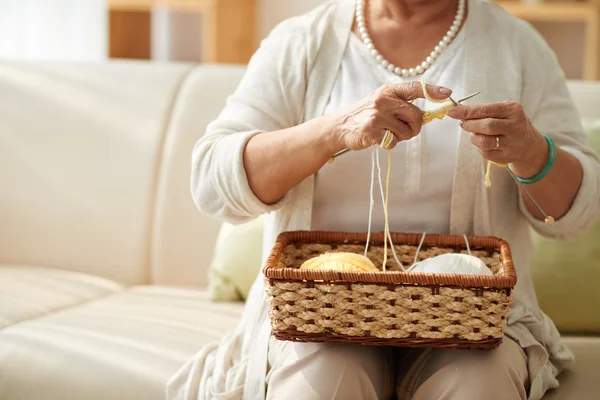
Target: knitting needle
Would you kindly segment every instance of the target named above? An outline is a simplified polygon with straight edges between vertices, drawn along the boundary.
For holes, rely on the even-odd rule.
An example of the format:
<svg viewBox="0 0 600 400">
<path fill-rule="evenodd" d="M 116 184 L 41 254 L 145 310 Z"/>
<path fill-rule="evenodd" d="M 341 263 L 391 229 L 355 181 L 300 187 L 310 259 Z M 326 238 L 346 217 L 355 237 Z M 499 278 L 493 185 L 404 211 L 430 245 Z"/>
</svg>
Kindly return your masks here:
<svg viewBox="0 0 600 400">
<path fill-rule="evenodd" d="M 473 93 L 461 99 L 454 103 L 458 103 L 456 105 L 463 103 L 463 102 L 472 98 L 480 94 L 481 92 L 479 91 L 474 93 Z M 451 101 L 452 101 L 454 102 L 455 101 L 451 99 Z"/>
<path fill-rule="evenodd" d="M 545 219 L 545 223 L 549 225 L 551 225 L 555 222 L 553 217 L 549 216 L 548 215 L 541 207 L 525 187 L 518 179 L 517 177 L 511 169 L 507 166 L 506 165 L 506 169 L 515 182 L 519 187 L 529 198 L 544 217 Z"/>
<path fill-rule="evenodd" d="M 468 100 L 480 94 L 482 92 L 478 92 L 471 94 L 457 101 L 456 101 L 450 97 L 449 98 L 450 101 L 456 106 L 467 100 Z M 344 149 L 332 156 L 328 161 L 328 163 L 333 163 L 337 157 L 338 157 L 350 151 L 350 149 Z"/>
</svg>

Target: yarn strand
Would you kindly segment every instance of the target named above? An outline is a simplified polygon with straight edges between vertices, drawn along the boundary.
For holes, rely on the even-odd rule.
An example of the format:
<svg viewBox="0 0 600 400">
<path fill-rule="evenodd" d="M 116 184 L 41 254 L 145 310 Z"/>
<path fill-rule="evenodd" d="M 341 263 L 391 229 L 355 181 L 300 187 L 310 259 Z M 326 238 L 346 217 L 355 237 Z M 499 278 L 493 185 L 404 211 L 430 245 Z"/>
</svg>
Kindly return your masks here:
<svg viewBox="0 0 600 400">
<path fill-rule="evenodd" d="M 469 256 L 471 256 L 471 252 L 470 247 L 467 236 L 466 234 L 463 234 L 463 236 L 465 240 L 466 246 L 468 253 Z"/>
<path fill-rule="evenodd" d="M 377 150 L 376 146 L 372 148 L 371 161 L 372 166 L 371 170 L 370 189 L 369 213 L 368 222 L 368 227 L 366 243 L 364 252 L 364 256 L 367 257 L 368 250 L 370 243 L 371 230 L 373 209 L 374 209 L 374 197 L 373 190 L 374 192 L 375 170 L 375 153 Z"/>
<path fill-rule="evenodd" d="M 500 167 L 505 167 L 509 164 L 498 163 L 491 161 L 488 160 L 487 163 L 485 177 L 485 187 L 489 189 L 489 187 L 490 189 L 492 184 L 491 179 L 491 165 L 494 164 Z"/>
<path fill-rule="evenodd" d="M 380 162 L 378 148 L 374 146 L 375 158 L 375 163 L 372 164 L 372 169 L 373 171 L 376 167 L 378 171 L 378 180 L 382 202 L 384 209 L 384 216 L 387 222 L 389 220 L 388 215 L 388 207 L 386 207 L 385 195 L 384 193 Z M 397 256 L 389 230 L 389 223 L 388 226 L 388 230 L 384 234 L 388 241 L 389 241 L 393 256 L 398 266 L 404 271 L 405 269 L 402 263 Z M 391 160 L 391 150 L 388 150 L 388 158 L 389 156 Z M 388 167 L 391 171 L 391 163 L 388 163 Z M 384 263 L 383 270 L 385 270 L 385 261 Z M 371 229 L 369 224 L 369 231 Z M 389 187 L 389 183 L 387 186 Z"/>
<path fill-rule="evenodd" d="M 384 236 L 384 252 L 383 267 L 383 271 L 387 270 L 386 269 L 387 259 L 387 242 L 386 238 L 390 235 L 389 224 L 388 206 L 389 192 L 389 187 L 391 167 L 391 151 L 389 150 L 387 151 L 388 157 L 388 164 L 386 180 L 385 195 L 385 213 Z M 391 240 L 390 241 L 390 245 L 393 246 Z"/>
<path fill-rule="evenodd" d="M 413 270 L 418 260 L 418 256 L 427 234 L 426 232 L 423 232 L 420 242 L 416 250 L 414 260 L 412 265 L 408 268 L 406 272 L 409 272 Z"/>
</svg>

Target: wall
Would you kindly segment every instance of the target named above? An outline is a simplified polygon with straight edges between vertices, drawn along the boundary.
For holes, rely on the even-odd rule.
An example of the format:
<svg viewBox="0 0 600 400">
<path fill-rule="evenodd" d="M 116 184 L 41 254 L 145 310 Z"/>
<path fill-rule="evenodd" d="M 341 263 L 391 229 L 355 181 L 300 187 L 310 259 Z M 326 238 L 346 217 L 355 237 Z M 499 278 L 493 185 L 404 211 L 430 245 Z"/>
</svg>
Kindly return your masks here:
<svg viewBox="0 0 600 400">
<path fill-rule="evenodd" d="M 532 24 L 542 35 L 557 55 L 560 63 L 565 73 L 569 79 L 582 79 L 583 71 L 583 58 L 585 50 L 584 37 L 585 39 L 585 25 L 575 22 L 565 23 L 539 22 Z"/>
<path fill-rule="evenodd" d="M 276 24 L 283 20 L 292 16 L 301 14 L 309 11 L 326 1 L 324 0 L 257 0 L 257 43 L 266 36 Z"/>
<path fill-rule="evenodd" d="M 108 42 L 107 31 L 108 17 L 105 0 L 0 0 L 0 59 L 32 60 L 39 61 L 53 60 L 68 61 L 102 61 L 106 59 Z"/>
<path fill-rule="evenodd" d="M 202 17 L 200 14 L 192 13 L 170 12 L 163 8 L 156 8 L 152 14 L 152 49 L 151 53 L 154 60 L 164 61 L 175 60 L 179 61 L 198 62 L 201 60 L 201 31 Z"/>
</svg>

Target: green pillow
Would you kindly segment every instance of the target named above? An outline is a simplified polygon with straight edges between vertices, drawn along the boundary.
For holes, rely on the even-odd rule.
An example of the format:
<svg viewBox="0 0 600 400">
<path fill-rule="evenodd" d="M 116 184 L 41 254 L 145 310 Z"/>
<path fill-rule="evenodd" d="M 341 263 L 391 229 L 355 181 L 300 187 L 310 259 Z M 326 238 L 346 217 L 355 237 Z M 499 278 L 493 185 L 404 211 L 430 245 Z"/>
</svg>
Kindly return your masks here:
<svg viewBox="0 0 600 400">
<path fill-rule="evenodd" d="M 262 258 L 263 218 L 258 218 L 243 224 L 235 225 L 224 223 L 221 227 L 218 237 L 214 255 L 209 270 L 209 283 L 208 287 L 209 297 L 212 301 L 244 301 L 247 297 L 251 286 L 261 268 Z"/>
<path fill-rule="evenodd" d="M 530 268 L 541 308 L 551 317 L 560 331 L 564 333 L 593 334 L 600 334 L 600 291 L 597 286 L 600 281 L 600 220 L 598 220 L 590 231 L 575 240 L 566 242 L 559 242 L 534 234 L 534 240 L 536 247 L 536 252 Z M 600 154 L 600 120 L 584 121 L 590 146 Z"/>
</svg>

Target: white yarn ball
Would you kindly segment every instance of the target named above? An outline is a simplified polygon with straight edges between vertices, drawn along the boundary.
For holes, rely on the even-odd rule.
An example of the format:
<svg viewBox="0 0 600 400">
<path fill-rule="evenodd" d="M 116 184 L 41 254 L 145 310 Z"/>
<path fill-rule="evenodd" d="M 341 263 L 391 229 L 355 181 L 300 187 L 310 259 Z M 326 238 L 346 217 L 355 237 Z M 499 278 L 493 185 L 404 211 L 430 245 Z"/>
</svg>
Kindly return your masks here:
<svg viewBox="0 0 600 400">
<path fill-rule="evenodd" d="M 481 275 L 493 276 L 493 274 L 483 261 L 476 257 L 465 254 L 450 253 L 441 255 L 428 259 L 422 261 L 415 264 L 411 272 L 435 273 L 456 274 Z"/>
</svg>

